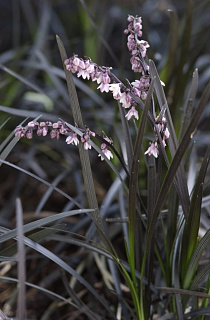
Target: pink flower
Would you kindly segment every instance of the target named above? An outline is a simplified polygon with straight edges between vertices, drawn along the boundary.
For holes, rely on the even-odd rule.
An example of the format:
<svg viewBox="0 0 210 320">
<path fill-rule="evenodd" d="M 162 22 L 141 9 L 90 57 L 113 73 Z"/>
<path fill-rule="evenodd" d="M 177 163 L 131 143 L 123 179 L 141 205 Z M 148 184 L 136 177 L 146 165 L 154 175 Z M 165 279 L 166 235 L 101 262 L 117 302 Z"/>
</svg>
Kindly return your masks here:
<svg viewBox="0 0 210 320">
<path fill-rule="evenodd" d="M 78 145 L 79 143 L 79 139 L 78 141 L 77 135 L 78 134 L 74 133 L 70 135 L 66 138 L 66 142 L 67 144 L 71 144 Z"/>
<path fill-rule="evenodd" d="M 100 89 L 101 92 L 109 92 L 109 85 L 110 81 L 111 81 L 109 76 L 107 72 L 104 73 L 103 72 L 100 79 L 101 83 L 97 89 Z M 98 83 L 98 80 L 97 81 Z"/>
<path fill-rule="evenodd" d="M 99 84 L 103 81 L 103 72 L 99 71 L 96 71 L 93 77 L 91 77 L 92 81 L 96 81 L 98 85 Z"/>
<path fill-rule="evenodd" d="M 32 139 L 33 137 L 33 129 L 30 128 L 26 131 L 25 136 L 27 139 Z"/>
<path fill-rule="evenodd" d="M 103 91 L 108 92 L 109 92 L 109 84 L 108 83 L 104 83 L 102 82 L 97 88 L 98 90 L 99 88 L 101 92 L 105 92 Z"/>
<path fill-rule="evenodd" d="M 151 47 L 150 46 L 147 41 L 141 40 L 140 39 L 139 43 L 141 50 L 142 57 L 145 58 L 146 54 L 147 48 Z"/>
<path fill-rule="evenodd" d="M 91 146 L 89 142 L 87 141 L 85 141 L 84 144 L 84 149 L 86 150 L 91 149 Z"/>
<path fill-rule="evenodd" d="M 106 143 L 102 143 L 101 145 L 101 149 L 102 151 L 106 156 L 110 161 L 110 158 L 113 158 L 113 154 L 112 153 L 107 147 Z M 104 138 L 107 142 L 112 143 L 112 141 L 107 137 L 105 138 Z M 104 159 L 102 155 L 100 154 L 97 156 L 101 157 L 101 161 L 105 160 Z"/>
<path fill-rule="evenodd" d="M 163 139 L 168 139 L 170 135 L 170 133 L 167 127 L 166 127 L 163 133 L 164 133 Z"/>
<path fill-rule="evenodd" d="M 78 79 L 80 76 L 84 79 L 88 79 L 89 80 L 90 79 L 90 75 L 87 71 L 86 69 L 80 69 L 77 74 Z"/>
<path fill-rule="evenodd" d="M 14 132 L 15 133 L 15 137 L 19 138 L 24 137 L 25 137 L 25 128 L 21 126 L 17 126 Z"/>
<path fill-rule="evenodd" d="M 73 65 L 74 65 L 79 68 L 78 69 L 78 70 L 81 69 L 85 69 L 85 65 L 84 61 L 76 56 L 74 56 L 72 61 Z"/>
<path fill-rule="evenodd" d="M 156 158 L 158 157 L 159 153 L 158 147 L 157 146 L 157 142 L 153 142 L 145 153 L 146 154 L 150 155 L 148 156 L 152 155 Z"/>
<path fill-rule="evenodd" d="M 28 124 L 28 127 L 34 127 L 38 125 L 39 125 L 39 123 L 34 121 L 30 121 Z"/>
<path fill-rule="evenodd" d="M 89 142 L 88 142 L 90 138 L 90 136 L 95 136 L 95 133 L 89 130 L 89 128 L 87 128 L 80 140 L 81 140 L 82 143 L 84 143 L 84 149 L 86 150 L 91 149 L 91 146 Z"/>
<path fill-rule="evenodd" d="M 130 60 L 130 62 L 132 66 L 132 70 L 135 72 L 143 73 L 141 72 L 143 71 L 142 66 L 140 60 L 140 58 L 136 56 L 132 56 Z"/>
<path fill-rule="evenodd" d="M 128 120 L 130 120 L 133 115 L 138 121 L 139 117 L 138 113 L 134 106 L 128 111 L 128 112 L 125 117 L 127 117 Z"/>
<path fill-rule="evenodd" d="M 118 100 L 118 98 L 119 100 L 122 94 L 120 88 L 120 83 L 115 83 L 113 84 L 109 84 L 109 89 L 112 93 L 113 94 L 113 98 Z"/>
<path fill-rule="evenodd" d="M 129 51 L 131 51 L 135 49 L 136 45 L 136 43 L 134 39 L 134 35 L 132 34 L 131 33 L 128 37 L 128 39 L 127 46 Z"/>
<path fill-rule="evenodd" d="M 106 156 L 110 161 L 110 158 L 113 158 L 113 155 L 111 151 L 106 148 L 102 150 L 102 151 Z M 101 157 L 101 161 L 105 160 L 104 159 L 100 153 L 98 156 Z"/>
<path fill-rule="evenodd" d="M 131 106 L 132 100 L 132 99 L 129 93 L 123 92 L 120 97 L 120 103 L 121 103 L 123 108 L 129 108 Z"/>
<path fill-rule="evenodd" d="M 141 98 L 142 100 L 146 100 L 147 96 L 147 93 L 144 91 L 142 91 L 141 94 Z"/>
<path fill-rule="evenodd" d="M 60 136 L 59 131 L 57 129 L 53 129 L 52 131 L 51 129 L 50 136 L 52 139 L 55 138 L 58 140 Z"/>
</svg>

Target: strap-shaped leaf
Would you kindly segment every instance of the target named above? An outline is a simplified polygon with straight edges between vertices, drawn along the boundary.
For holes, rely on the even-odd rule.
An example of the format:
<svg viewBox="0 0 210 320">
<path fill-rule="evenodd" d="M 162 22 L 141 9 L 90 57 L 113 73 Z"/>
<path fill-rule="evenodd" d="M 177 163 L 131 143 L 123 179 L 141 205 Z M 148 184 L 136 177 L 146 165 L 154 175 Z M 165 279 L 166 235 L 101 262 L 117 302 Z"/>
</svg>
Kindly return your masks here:
<svg viewBox="0 0 210 320">
<path fill-rule="evenodd" d="M 167 140 L 171 154 L 172 158 L 173 158 L 177 149 L 178 145 L 178 143 L 173 123 L 170 112 L 164 92 L 157 70 L 153 61 L 150 61 L 150 69 L 151 75 L 156 77 L 155 85 L 154 87 L 160 109 L 160 110 L 165 109 L 165 114 L 167 121 L 167 126 L 169 130 L 170 134 L 170 136 L 168 140 Z M 184 169 L 183 164 L 180 164 L 180 167 L 177 168 L 176 176 L 176 180 L 174 180 L 175 186 L 181 202 L 185 216 L 187 217 L 188 212 L 190 203 L 186 177 Z"/>
<path fill-rule="evenodd" d="M 60 219 L 63 219 L 67 217 L 73 216 L 79 214 L 86 213 L 90 212 L 88 213 L 95 211 L 92 209 L 78 209 L 80 210 L 75 210 L 64 212 L 57 214 L 52 215 L 48 217 L 37 220 L 24 225 L 23 228 L 23 232 L 25 233 L 33 230 L 37 228 L 41 227 L 45 225 L 56 221 Z M 0 243 L 2 243 L 13 238 L 17 236 L 17 228 L 14 229 L 6 232 L 4 228 L 0 227 L 0 232 L 2 232 L 5 234 L 0 235 Z"/>
<path fill-rule="evenodd" d="M 184 109 L 184 113 L 183 113 L 181 126 L 180 133 L 179 137 L 181 138 L 183 135 L 185 131 L 185 130 L 189 123 L 192 115 L 193 108 L 197 90 L 198 86 L 198 71 L 196 68 L 193 74 L 192 81 L 188 96 L 186 101 L 186 105 Z"/>
<path fill-rule="evenodd" d="M 45 238 L 50 236 L 50 235 L 54 234 L 65 227 L 65 224 L 60 224 L 62 225 L 57 225 L 54 227 L 47 227 L 42 230 L 35 232 L 29 236 L 27 237 L 30 239 L 36 242 L 38 242 Z M 17 245 L 16 243 L 0 251 L 0 261 L 3 256 L 4 260 L 10 261 L 10 258 L 17 253 Z M 17 260 L 16 258 L 13 259 Z"/>
<path fill-rule="evenodd" d="M 200 287 L 202 284 L 202 283 L 205 279 L 205 278 L 209 276 L 210 272 L 210 262 L 206 264 L 198 273 L 193 280 L 190 286 L 190 290 L 193 290 L 200 289 Z"/>
<path fill-rule="evenodd" d="M 115 315 L 113 313 L 106 302 L 105 301 L 91 285 L 78 273 L 70 266 L 56 255 L 52 252 L 36 242 L 34 242 L 28 238 L 24 236 L 24 244 L 40 253 L 47 258 L 59 266 L 64 270 L 76 278 L 80 283 L 86 287 L 89 292 L 94 296 L 99 303 L 101 303 L 108 312 L 110 317 L 110 319 L 116 319 Z M 7 234 L 11 231 L 6 231 L 5 235 L 6 234 Z"/>
<path fill-rule="evenodd" d="M 202 201 L 203 191 L 203 185 L 207 170 L 209 162 L 210 154 L 210 145 L 205 154 L 194 188 L 191 200 L 191 203 L 188 217 L 185 226 L 182 239 L 182 243 L 181 262 L 182 279 L 187 283 L 187 276 L 185 273 L 192 255 L 197 243 L 198 232 L 200 223 L 200 218 Z"/>
<path fill-rule="evenodd" d="M 147 239 L 149 245 L 149 239 L 151 239 L 154 230 L 158 215 L 162 207 L 167 195 L 167 193 L 174 179 L 181 162 L 181 161 L 190 142 L 192 137 L 192 133 L 194 132 L 197 125 L 199 121 L 200 117 L 210 98 L 210 81 L 204 91 L 201 98 L 199 103 L 195 111 L 183 137 L 177 150 L 175 154 L 171 164 L 167 172 L 162 185 L 156 204 L 154 210 L 151 223 L 148 230 Z"/>
<path fill-rule="evenodd" d="M 93 216 L 93 220 L 97 222 L 97 225 L 101 227 L 97 229 L 102 240 L 107 248 L 114 254 L 114 250 L 109 239 L 105 235 L 105 233 L 100 231 L 104 228 L 101 219 L 97 201 L 93 180 L 91 167 L 88 152 L 84 149 L 83 145 L 79 144 L 78 146 L 79 150 L 80 159 L 82 167 L 83 177 L 85 185 L 87 195 L 88 203 L 90 208 L 94 208 Z M 66 77 L 68 90 L 71 104 L 74 121 L 80 128 L 84 128 L 81 111 L 75 86 L 71 72 L 66 70 L 64 65 L 64 69 Z M 59 37 L 56 37 L 63 65 L 65 60 L 67 59 L 67 55 L 63 44 Z"/>
<path fill-rule="evenodd" d="M 206 248 L 210 243 L 210 229 L 209 229 L 202 238 L 194 251 L 188 266 L 186 273 L 186 278 L 184 279 L 183 286 L 184 288 L 188 288 L 191 284 L 193 277 L 197 269 L 198 264 L 204 251 Z"/>
<path fill-rule="evenodd" d="M 129 185 L 129 263 L 131 268 L 131 272 L 134 283 L 135 283 L 135 244 L 136 216 L 137 196 L 138 192 L 137 187 L 139 168 L 139 161 L 142 144 L 143 137 L 149 108 L 151 105 L 151 99 L 153 91 L 154 83 L 154 79 L 152 79 L 147 97 L 144 107 L 144 110 L 142 115 L 134 148 L 133 159 L 131 169 Z"/>
</svg>

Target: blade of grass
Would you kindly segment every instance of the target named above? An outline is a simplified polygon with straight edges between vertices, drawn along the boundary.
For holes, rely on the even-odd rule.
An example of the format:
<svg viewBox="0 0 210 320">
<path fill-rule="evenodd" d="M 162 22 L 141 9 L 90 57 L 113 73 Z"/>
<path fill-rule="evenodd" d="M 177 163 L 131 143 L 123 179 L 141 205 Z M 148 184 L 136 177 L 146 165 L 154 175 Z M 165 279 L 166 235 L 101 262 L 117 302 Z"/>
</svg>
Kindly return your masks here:
<svg viewBox="0 0 210 320">
<path fill-rule="evenodd" d="M 27 282 L 25 282 L 26 287 L 27 286 L 35 289 L 46 294 L 48 296 L 53 298 L 51 299 L 55 299 L 55 298 L 68 304 L 78 309 L 78 306 L 70 301 L 69 299 L 64 298 L 64 297 L 49 290 L 37 285 Z M 9 277 L 1 276 L 0 277 L 1 280 L 5 280 L 8 284 L 8 280 L 9 281 L 13 282 L 18 283 L 18 279 L 13 278 Z"/>
<path fill-rule="evenodd" d="M 194 188 L 191 200 L 191 204 L 187 221 L 186 222 L 183 234 L 182 245 L 181 260 L 180 260 L 182 280 L 186 283 L 187 282 L 187 277 L 186 270 L 194 250 L 196 248 L 198 239 L 198 234 L 200 223 L 201 207 L 203 195 L 203 185 L 207 170 L 209 162 L 210 156 L 210 145 L 205 154 Z"/>
<path fill-rule="evenodd" d="M 54 226 L 57 228 L 50 227 L 52 228 L 47 228 L 45 229 L 34 233 L 27 237 L 30 239 L 36 242 L 40 241 L 53 234 L 54 234 L 64 228 L 65 225 L 63 223 L 62 225 L 58 225 Z M 17 253 L 17 247 L 16 243 L 0 251 L 0 255 L 2 258 L 2 255 L 5 261 L 8 258 L 9 261 L 11 257 L 12 256 Z M 16 258 L 13 259 L 17 260 Z M 1 257 L 0 259 L 1 261 Z"/>
<path fill-rule="evenodd" d="M 103 305 L 106 310 L 108 311 L 111 318 L 116 320 L 116 319 L 113 313 L 106 302 L 104 300 L 88 282 L 79 274 L 71 267 L 65 262 L 53 253 L 47 249 L 36 242 L 33 241 L 26 237 L 24 237 L 24 244 L 35 250 L 43 255 L 55 263 L 59 266 L 64 270 L 76 278 L 81 284 L 85 286 L 90 293 L 94 296 L 95 296 L 96 300 Z M 7 230 L 0 228 L 1 230 L 4 234 L 0 236 L 0 244 L 3 237 L 8 239 L 8 233 L 9 235 L 9 239 L 14 238 L 15 238 L 17 233 L 16 229 L 12 230 Z M 41 219 L 39 220 L 28 224 L 23 227 L 23 232 L 26 232 L 34 229 L 34 225 L 32 228 L 32 225 L 37 223 L 43 225 L 43 220 L 51 218 L 52 217 L 46 217 L 48 218 Z M 71 216 L 80 212 L 82 212 L 82 210 L 75 210 L 70 213 L 64 213 L 55 215 L 58 216 L 63 217 L 67 216 Z M 90 209 L 85 211 L 88 212 L 93 211 Z"/>
<path fill-rule="evenodd" d="M 210 98 L 210 81 L 204 91 L 201 98 L 199 103 L 195 111 L 183 137 L 177 150 L 175 154 L 171 164 L 167 172 L 160 191 L 153 213 L 152 220 L 147 232 L 145 252 L 145 256 L 147 254 L 147 250 L 156 224 L 159 213 L 162 207 L 167 195 L 169 189 L 172 183 L 180 164 L 182 159 L 189 144 L 192 138 L 192 133 L 194 132 L 197 125 L 200 117 L 207 103 Z"/>
<path fill-rule="evenodd" d="M 132 162 L 133 148 L 131 136 L 129 128 L 129 124 L 126 118 L 125 117 L 126 113 L 124 107 L 123 109 L 118 101 L 118 105 L 120 116 L 123 133 L 123 136 L 125 140 L 126 151 L 127 153 L 128 165 L 129 171 L 130 173 Z"/>
<path fill-rule="evenodd" d="M 58 185 L 62 180 L 69 172 L 69 170 L 68 169 L 64 169 L 54 180 L 53 179 L 52 186 L 48 188 L 46 192 L 45 192 L 38 205 L 36 208 L 35 212 L 35 216 L 38 215 L 43 208 L 45 204 L 51 195 L 54 190 L 54 187 Z"/>
<path fill-rule="evenodd" d="M 7 118 L 0 126 L 0 131 L 5 125 L 11 118 Z"/>
<path fill-rule="evenodd" d="M 157 287 L 158 290 L 163 293 L 176 294 L 180 294 L 187 295 L 195 297 L 206 298 L 210 298 L 210 295 L 202 292 L 195 291 L 182 289 L 176 288 L 161 287 Z"/>
<path fill-rule="evenodd" d="M 16 201 L 16 215 L 17 225 L 18 253 L 18 281 L 19 279 L 18 288 L 18 319 L 23 320 L 25 319 L 26 311 L 26 290 L 25 285 L 26 277 L 25 256 L 25 251 L 23 239 L 23 233 L 24 235 L 23 226 L 23 214 L 22 205 L 20 200 L 19 197 Z"/>
<path fill-rule="evenodd" d="M 168 140 L 167 139 L 168 143 L 172 158 L 173 158 L 177 149 L 178 145 L 177 139 L 173 123 L 168 105 L 158 73 L 153 61 L 150 61 L 150 69 L 151 75 L 156 77 L 156 79 L 154 87 L 157 98 L 159 105 L 161 111 L 164 106 L 165 110 L 165 113 L 167 121 L 167 126 L 169 130 L 170 134 L 170 136 Z M 188 194 L 187 181 L 183 164 L 181 164 L 179 169 L 178 167 L 176 174 L 175 186 L 181 202 L 185 216 L 187 217 L 188 212 L 190 204 L 189 193 Z M 164 155 L 165 150 L 162 150 Z M 167 162 L 166 163 L 168 166 Z"/>
<path fill-rule="evenodd" d="M 189 92 L 188 97 L 186 101 L 186 105 L 184 110 L 184 114 L 183 114 L 181 126 L 179 136 L 179 140 L 180 140 L 184 133 L 185 129 L 188 125 L 190 121 L 192 113 L 194 103 L 197 90 L 198 86 L 198 69 L 195 69 L 194 73 L 193 74 L 191 86 Z"/>
<path fill-rule="evenodd" d="M 185 19 L 184 31 L 183 29 L 181 43 L 182 43 L 179 61 L 177 67 L 175 87 L 173 97 L 172 107 L 171 105 L 172 110 L 176 110 L 177 114 L 179 111 L 178 107 L 177 109 L 178 102 L 183 100 L 183 96 L 185 87 L 184 82 L 186 81 L 186 77 L 184 71 L 184 67 L 188 60 L 190 47 L 191 32 L 192 26 L 192 20 L 193 8 L 192 1 L 188 0 L 187 12 L 188 13 L 182 17 Z"/>
<path fill-rule="evenodd" d="M 5 160 L 6 158 L 15 146 L 20 139 L 20 138 L 15 137 L 10 141 L 14 134 L 14 132 L 11 132 L 7 137 L 2 143 L 0 146 L 0 159 Z M 38 116 L 38 117 L 33 120 L 36 121 L 42 116 Z M 21 126 L 27 119 L 20 124 Z M 0 165 L 1 167 L 1 162 Z M 8 146 L 7 144 L 8 142 Z"/>
<path fill-rule="evenodd" d="M 112 49 L 105 39 L 104 37 L 98 28 L 94 20 L 94 19 L 91 14 L 84 0 L 80 0 L 81 5 L 82 5 L 86 12 L 94 28 L 99 36 L 101 41 L 108 52 L 112 58 L 117 67 L 120 68 L 119 64 L 119 60 L 115 55 Z"/>
<path fill-rule="evenodd" d="M 176 12 L 172 11 L 173 10 L 168 10 L 168 11 L 170 15 L 169 37 L 169 46 L 167 59 L 167 63 L 166 72 L 167 72 L 165 81 L 166 79 L 167 87 L 169 84 L 169 82 L 174 71 L 176 67 L 176 57 L 178 50 L 178 31 L 177 33 L 178 27 L 178 20 Z"/>
<path fill-rule="evenodd" d="M 100 226 L 103 230 L 103 226 L 98 206 L 93 180 L 92 174 L 89 157 L 88 153 L 80 143 L 78 146 L 79 149 L 80 159 L 82 167 L 83 177 L 85 185 L 87 195 L 88 203 L 90 207 L 95 209 L 93 213 L 93 218 Z M 66 52 L 62 42 L 58 36 L 56 36 L 57 41 L 66 77 L 68 90 L 72 108 L 72 112 L 74 121 L 80 128 L 84 128 L 80 107 L 75 86 L 71 72 L 66 70 L 64 62 L 67 58 Z M 107 237 L 103 234 L 99 228 L 98 230 L 99 234 L 106 247 L 114 254 L 114 249 L 111 243 Z"/>
<path fill-rule="evenodd" d="M 187 269 L 186 274 L 187 278 L 185 279 L 184 280 L 183 284 L 183 288 L 189 288 L 190 285 L 192 281 L 194 275 L 196 271 L 200 260 L 203 253 L 206 248 L 210 243 L 210 228 L 205 234 L 198 244 L 196 248 L 193 253 Z"/>
<path fill-rule="evenodd" d="M 53 187 L 54 190 L 62 195 L 67 199 L 73 202 L 77 207 L 81 208 L 81 204 L 79 203 L 66 193 L 61 190 L 58 188 L 54 186 L 50 183 L 36 175 L 26 170 L 7 161 L 5 161 L 0 158 L 0 163 L 6 164 L 7 165 L 28 175 L 32 177 L 46 185 L 50 187 Z"/>
<path fill-rule="evenodd" d="M 129 185 L 129 211 L 128 215 L 129 221 L 129 256 L 128 256 L 130 268 L 131 268 L 131 273 L 135 288 L 137 288 L 135 273 L 135 231 L 136 225 L 135 227 L 136 217 L 137 195 L 138 192 L 137 187 L 139 167 L 139 161 L 142 144 L 144 132 L 145 127 L 149 108 L 151 105 L 151 98 L 153 90 L 154 84 L 154 79 L 152 79 L 147 97 L 145 104 L 143 113 L 141 117 L 138 133 L 135 144 L 131 169 Z"/>
<path fill-rule="evenodd" d="M 124 187 L 127 193 L 128 193 L 128 188 L 124 180 L 125 178 L 121 176 L 121 175 L 117 169 L 116 169 L 112 163 L 106 156 L 98 146 L 91 140 L 89 140 L 89 144 L 97 151 L 97 153 L 101 155 L 109 166 L 119 179 Z M 70 128 L 70 129 L 76 133 L 78 134 L 76 135 L 82 136 L 83 134 L 79 129 L 66 122 L 65 121 L 66 126 Z M 126 169 L 124 166 L 124 170 Z"/>
<path fill-rule="evenodd" d="M 95 211 L 92 209 L 80 209 L 78 210 L 74 210 L 66 212 L 63 212 L 58 214 L 52 215 L 48 217 L 40 219 L 24 225 L 23 227 L 23 231 L 24 233 L 28 232 L 45 225 L 56 221 L 60 219 L 63 219 L 67 217 L 73 216 L 79 214 L 91 212 Z M 1 235 L 0 236 L 0 243 L 2 243 L 17 236 L 17 228 L 14 229 L 9 231 L 5 232 L 5 230 L 0 227 L 0 230 L 5 234 Z"/>
<path fill-rule="evenodd" d="M 190 290 L 193 290 L 200 289 L 201 284 L 202 284 L 206 277 L 208 277 L 210 274 L 210 262 L 208 263 L 197 273 L 192 282 L 190 286 Z"/>
<path fill-rule="evenodd" d="M 40 117 L 40 112 L 36 111 L 25 110 L 15 109 L 17 108 L 12 108 L 0 105 L 0 111 L 2 111 L 6 113 L 22 117 L 34 118 L 32 119 Z M 58 118 L 58 117 L 52 114 L 44 113 L 42 113 L 42 119 L 49 121 L 56 122 L 57 122 Z"/>
<path fill-rule="evenodd" d="M 111 309 L 107 303 L 98 293 L 84 278 L 71 267 L 65 262 L 57 256 L 47 249 L 39 244 L 34 242 L 28 238 L 24 237 L 24 243 L 28 246 L 32 248 L 46 257 L 55 263 L 59 266 L 64 270 L 76 278 L 81 284 L 87 288 L 87 289 L 96 299 L 108 312 L 110 319 L 114 319 L 116 320 L 116 318 Z"/>
</svg>

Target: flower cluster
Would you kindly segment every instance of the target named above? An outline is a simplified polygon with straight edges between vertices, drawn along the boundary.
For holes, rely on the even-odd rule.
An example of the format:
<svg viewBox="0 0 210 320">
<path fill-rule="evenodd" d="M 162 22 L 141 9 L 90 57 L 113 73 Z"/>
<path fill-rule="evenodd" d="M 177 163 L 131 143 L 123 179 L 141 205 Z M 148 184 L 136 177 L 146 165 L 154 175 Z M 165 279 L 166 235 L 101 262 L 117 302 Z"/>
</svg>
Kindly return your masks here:
<svg viewBox="0 0 210 320">
<path fill-rule="evenodd" d="M 142 36 L 142 21 L 141 17 L 129 15 L 127 19 L 129 23 L 127 29 L 123 30 L 125 34 L 128 34 L 127 43 L 128 50 L 130 51 L 132 56 L 130 60 L 132 67 L 133 72 L 138 72 L 143 74 L 148 74 L 149 66 L 145 63 L 143 59 L 146 57 L 146 53 L 147 49 L 149 46 L 148 42 L 143 40 L 139 40 Z"/>
<path fill-rule="evenodd" d="M 109 84 L 111 80 L 109 76 L 109 74 L 110 68 L 104 67 L 100 67 L 93 63 L 89 57 L 86 61 L 80 58 L 79 59 L 77 55 L 74 55 L 74 56 L 64 61 L 67 70 L 72 72 L 73 73 L 77 73 L 77 77 L 81 77 L 84 79 L 90 79 L 97 82 L 98 85 L 99 83 L 98 90 L 99 88 L 101 92 L 109 92 Z"/>
<path fill-rule="evenodd" d="M 60 135 L 67 135 L 71 130 L 64 125 L 66 124 L 61 121 L 59 121 L 55 123 L 53 123 L 49 121 L 44 122 L 30 121 L 26 127 L 21 126 L 17 126 L 15 130 L 15 136 L 19 138 L 24 137 L 28 139 L 32 139 L 33 137 L 33 131 L 37 130 L 36 131 L 37 136 L 46 136 L 50 130 L 50 137 L 59 139 Z"/>
<path fill-rule="evenodd" d="M 60 121 L 53 123 L 49 121 L 44 122 L 30 121 L 26 127 L 21 126 L 17 126 L 14 133 L 16 137 L 20 138 L 25 137 L 28 139 L 33 139 L 33 132 L 36 131 L 37 136 L 45 136 L 49 133 L 51 138 L 59 139 L 61 135 L 67 136 L 66 143 L 68 144 L 79 145 L 79 140 L 77 134 L 70 129 L 64 122 Z M 83 144 L 85 150 L 91 149 L 90 138 L 96 136 L 96 134 L 86 127 L 86 130 L 79 129 L 84 133 L 80 138 L 80 140 Z M 113 155 L 106 144 L 102 142 L 101 147 L 102 152 L 106 155 L 108 159 L 113 158 Z M 108 138 L 106 136 L 103 140 L 108 142 L 110 145 L 113 142 Z M 99 154 L 99 155 L 103 161 L 105 159 Z"/>
<path fill-rule="evenodd" d="M 158 131 L 159 131 L 161 135 L 162 141 L 164 148 L 166 145 L 165 139 L 166 140 L 169 138 L 170 134 L 168 129 L 166 125 L 166 118 L 164 117 L 163 116 L 161 120 L 159 120 L 159 117 L 157 117 L 156 120 Z M 157 158 L 159 154 L 158 143 L 159 140 L 157 135 L 156 133 L 156 137 L 155 141 L 152 142 L 150 146 L 145 153 L 145 154 L 152 155 L 156 158 Z M 154 130 L 155 132 L 155 127 Z"/>
<path fill-rule="evenodd" d="M 146 56 L 147 49 L 150 45 L 145 41 L 140 39 L 142 36 L 142 21 L 141 17 L 128 15 L 128 27 L 123 32 L 128 35 L 127 40 L 127 46 L 132 56 L 130 60 L 133 71 L 141 73 L 141 77 L 133 82 L 129 83 L 128 87 L 123 84 L 111 71 L 112 67 L 99 66 L 88 58 L 85 60 L 75 55 L 64 61 L 67 70 L 82 78 L 97 82 L 98 86 L 97 88 L 102 92 L 111 92 L 114 99 L 118 100 L 121 106 L 127 110 L 125 117 L 129 120 L 134 117 L 137 121 L 139 118 L 138 110 L 139 106 L 138 103 L 134 100 L 135 96 L 145 101 L 150 85 L 150 80 L 149 67 L 144 60 Z M 86 150 L 91 149 L 90 138 L 95 136 L 95 133 L 86 128 L 79 140 L 76 133 L 72 131 L 61 121 L 54 123 L 48 122 L 39 122 L 31 121 L 26 128 L 20 126 L 16 128 L 15 133 L 16 137 L 24 137 L 31 139 L 35 129 L 38 136 L 46 136 L 50 130 L 50 137 L 59 139 L 60 135 L 67 135 L 66 142 L 68 144 L 78 145 L 80 140 L 82 142 Z M 166 121 L 164 117 L 159 118 L 154 119 L 154 121 L 157 125 L 154 129 L 156 136 L 156 138 L 145 153 L 146 154 L 152 155 L 157 158 L 159 153 L 158 144 L 160 143 L 158 139 L 157 130 L 160 132 L 164 146 L 165 148 L 165 140 L 169 138 L 169 132 L 166 126 Z M 110 139 L 105 137 L 101 145 L 101 149 L 108 159 L 114 157 L 108 147 L 112 143 Z M 101 160 L 105 160 L 100 153 Z"/>
<path fill-rule="evenodd" d="M 92 62 L 90 58 L 85 60 L 75 55 L 64 61 L 67 70 L 77 74 L 77 77 L 81 77 L 84 79 L 90 79 L 97 82 L 98 88 L 101 92 L 107 92 L 111 91 L 114 99 L 119 100 L 119 101 L 123 108 L 129 108 L 126 117 L 129 121 L 133 117 L 138 120 L 139 118 L 138 112 L 136 109 L 137 105 L 130 95 L 132 93 L 143 100 L 146 99 L 150 83 L 149 73 L 148 72 L 149 68 L 144 61 L 146 54 L 146 50 L 149 46 L 147 42 L 139 39 L 142 35 L 141 17 L 128 16 L 128 28 L 124 31 L 128 36 L 128 48 L 131 52 L 132 56 L 131 61 L 133 71 L 142 73 L 140 79 L 131 83 L 128 89 L 111 71 L 112 68 L 108 67 L 102 67 Z"/>
</svg>

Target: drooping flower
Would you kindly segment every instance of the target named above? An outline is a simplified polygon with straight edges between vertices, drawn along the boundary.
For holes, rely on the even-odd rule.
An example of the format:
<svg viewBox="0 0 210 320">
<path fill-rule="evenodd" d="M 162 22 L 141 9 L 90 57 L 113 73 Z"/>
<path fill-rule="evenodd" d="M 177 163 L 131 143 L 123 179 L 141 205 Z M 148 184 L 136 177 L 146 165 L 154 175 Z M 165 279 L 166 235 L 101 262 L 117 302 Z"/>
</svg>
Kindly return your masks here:
<svg viewBox="0 0 210 320">
<path fill-rule="evenodd" d="M 131 105 L 133 101 L 129 93 L 130 92 L 123 92 L 120 97 L 120 100 L 119 100 L 122 105 L 123 108 L 129 108 Z"/>
<path fill-rule="evenodd" d="M 130 120 L 133 115 L 138 121 L 139 117 L 138 112 L 135 108 L 134 105 L 128 112 L 125 117 L 127 117 L 128 120 Z"/>
<path fill-rule="evenodd" d="M 107 146 L 106 148 L 102 149 L 102 151 L 110 161 L 111 158 L 113 158 L 113 156 L 112 152 L 108 149 L 107 150 Z M 101 161 L 105 160 L 104 159 L 102 155 L 100 154 L 97 156 L 101 157 Z"/>
<path fill-rule="evenodd" d="M 79 143 L 79 138 L 78 140 L 77 135 L 78 134 L 74 133 L 70 135 L 66 138 L 66 142 L 67 144 L 71 144 L 78 145 Z"/>
<path fill-rule="evenodd" d="M 101 145 L 101 149 L 102 151 L 110 161 L 111 158 L 113 158 L 113 154 L 112 153 L 108 148 L 107 144 L 106 143 L 102 143 Z M 105 137 L 104 140 L 105 140 L 110 144 L 112 144 L 112 140 L 107 137 Z M 101 161 L 105 160 L 104 159 L 102 155 L 100 154 L 97 156 L 101 157 Z"/>
<path fill-rule="evenodd" d="M 157 158 L 159 154 L 158 145 L 157 147 L 157 143 L 156 141 L 152 143 L 151 144 L 150 146 L 145 153 L 146 154 L 150 155 L 148 156 L 152 155 L 156 158 Z"/>
<path fill-rule="evenodd" d="M 121 89 L 120 87 L 120 83 L 112 83 L 114 84 L 109 84 L 109 89 L 112 93 L 113 94 L 113 98 L 119 100 L 122 94 L 122 93 L 120 89 Z"/>
<path fill-rule="evenodd" d="M 101 92 L 109 92 L 109 84 L 111 80 L 107 72 L 103 73 L 102 74 L 101 83 L 97 89 L 100 89 Z"/>
</svg>

